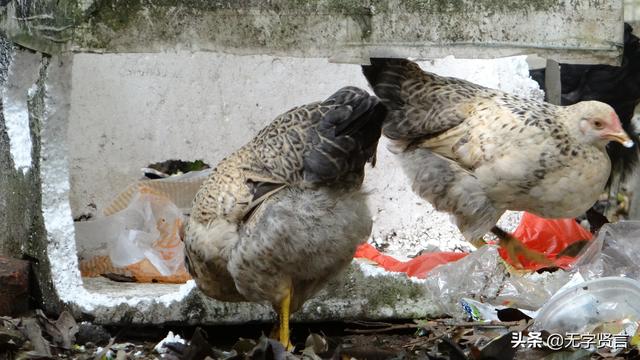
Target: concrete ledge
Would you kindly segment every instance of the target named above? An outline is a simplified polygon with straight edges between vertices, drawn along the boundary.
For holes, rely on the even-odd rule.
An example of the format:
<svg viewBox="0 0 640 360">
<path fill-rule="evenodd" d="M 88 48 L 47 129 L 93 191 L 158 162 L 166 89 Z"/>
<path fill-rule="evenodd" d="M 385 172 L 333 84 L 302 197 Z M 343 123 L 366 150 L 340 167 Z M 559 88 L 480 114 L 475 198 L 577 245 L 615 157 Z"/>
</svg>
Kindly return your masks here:
<svg viewBox="0 0 640 360">
<path fill-rule="evenodd" d="M 191 281 L 183 285 L 118 283 L 101 278 L 84 279 L 84 287 L 90 297 L 76 297 L 76 302 L 73 306 L 77 315 L 84 313 L 89 314 L 95 323 L 106 324 L 147 324 L 176 323 L 192 325 L 203 324 L 237 324 L 251 321 L 266 322 L 275 321 L 275 314 L 268 305 L 249 303 L 228 303 L 212 300 L 195 289 L 195 284 Z M 425 288 L 420 281 L 413 281 L 400 274 L 395 275 L 385 274 L 369 265 L 356 261 L 346 272 L 329 283 L 327 287 L 304 305 L 303 309 L 293 316 L 293 321 L 322 321 L 366 319 L 374 320 L 423 318 L 429 315 L 439 315 L 438 311 L 427 299 Z M 362 267 L 367 271 L 377 273 L 377 275 L 364 274 Z"/>
<path fill-rule="evenodd" d="M 94 52 L 150 52 L 177 49 L 193 51 L 218 51 L 236 54 L 265 54 L 281 56 L 330 57 L 336 61 L 362 63 L 372 56 L 397 56 L 424 59 L 450 56 L 471 58 L 486 58 L 533 53 L 567 63 L 583 62 L 616 64 L 622 48 L 622 0 L 602 1 L 578 0 L 538 0 L 522 2 L 489 0 L 427 1 L 376 0 L 234 1 L 196 1 L 160 0 L 148 2 L 139 1 L 91 0 L 35 1 L 26 6 L 20 0 L 12 0 L 0 9 L 0 24 L 14 42 L 27 47 L 51 53 L 67 50 Z"/>
</svg>

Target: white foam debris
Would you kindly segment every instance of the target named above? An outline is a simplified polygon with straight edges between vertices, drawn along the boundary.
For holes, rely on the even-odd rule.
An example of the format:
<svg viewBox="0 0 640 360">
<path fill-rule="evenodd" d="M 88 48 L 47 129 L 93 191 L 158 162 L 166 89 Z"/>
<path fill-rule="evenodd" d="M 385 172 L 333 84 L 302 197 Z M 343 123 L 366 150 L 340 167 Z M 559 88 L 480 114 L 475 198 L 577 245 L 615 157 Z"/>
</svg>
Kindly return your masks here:
<svg viewBox="0 0 640 360">
<path fill-rule="evenodd" d="M 506 231 L 512 232 L 515 231 L 521 220 L 524 212 L 518 211 L 507 211 L 500 219 L 497 224 Z"/>
<path fill-rule="evenodd" d="M 166 337 L 159 342 L 154 348 L 154 350 L 158 353 L 163 354 L 167 352 L 167 350 L 164 346 L 164 344 L 169 343 L 177 343 L 186 344 L 186 341 L 179 336 L 181 335 L 174 335 L 172 331 L 169 331 L 169 332 Z"/>
<path fill-rule="evenodd" d="M 109 349 L 103 356 L 102 358 L 105 359 L 114 359 L 116 355 L 117 354 L 113 351 Z M 103 352 L 105 348 L 101 347 L 97 347 L 93 355 L 95 356 Z"/>
<path fill-rule="evenodd" d="M 29 127 L 28 113 L 26 103 L 22 104 L 15 102 L 10 102 L 5 106 L 3 111 L 8 134 L 10 141 L 10 152 L 14 161 L 14 165 L 17 170 L 22 170 L 24 174 L 31 166 L 31 149 L 32 145 Z"/>
<path fill-rule="evenodd" d="M 540 100 L 544 100 L 544 92 L 539 87 L 538 83 L 533 80 L 529 75 L 529 66 L 526 60 L 526 55 L 492 59 L 458 59 L 453 56 L 449 56 L 444 58 L 430 61 L 419 62 L 420 66 L 427 71 L 431 71 L 439 75 L 460 78 L 487 87 L 501 90 L 512 94 Z"/>
<path fill-rule="evenodd" d="M 388 277 L 390 276 L 406 278 L 414 282 L 418 283 L 422 283 L 426 280 L 415 277 L 408 276 L 406 273 L 400 272 L 391 272 L 386 270 L 380 266 L 376 264 L 372 263 L 365 259 L 355 258 L 353 261 L 353 263 L 357 264 L 360 269 L 365 276 L 370 277 L 374 277 L 383 276 Z"/>
<path fill-rule="evenodd" d="M 32 147 L 32 143 L 29 124 L 29 118 L 26 93 L 21 96 L 12 97 L 6 89 L 3 89 L 3 98 L 5 99 L 3 111 L 4 118 L 10 145 L 10 152 L 16 169 L 25 173 L 31 168 L 32 160 L 31 155 Z M 35 91 L 35 84 L 28 91 L 30 98 Z"/>
<path fill-rule="evenodd" d="M 358 265 L 360 269 L 364 275 L 369 277 L 386 276 L 390 274 L 401 274 L 399 273 L 392 273 L 387 271 L 383 268 L 369 262 L 365 260 L 355 258 L 353 262 Z"/>
</svg>

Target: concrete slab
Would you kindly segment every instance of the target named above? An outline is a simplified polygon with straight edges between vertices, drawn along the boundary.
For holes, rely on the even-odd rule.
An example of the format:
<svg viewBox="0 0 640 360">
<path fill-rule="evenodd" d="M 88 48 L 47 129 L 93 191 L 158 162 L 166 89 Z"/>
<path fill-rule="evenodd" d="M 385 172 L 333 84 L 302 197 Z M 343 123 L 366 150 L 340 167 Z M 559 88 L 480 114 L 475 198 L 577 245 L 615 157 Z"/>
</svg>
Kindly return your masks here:
<svg viewBox="0 0 640 360">
<path fill-rule="evenodd" d="M 93 299 L 76 299 L 75 311 L 90 314 L 95 323 L 106 324 L 154 324 L 178 322 L 183 325 L 212 324 L 238 324 L 251 321 L 275 322 L 275 314 L 268 305 L 251 303 L 228 303 L 212 300 L 196 290 L 192 280 L 183 285 L 117 283 L 101 278 L 84 279 L 84 288 Z M 330 282 L 326 288 L 305 304 L 302 310 L 293 315 L 293 321 L 330 321 L 364 319 L 381 320 L 392 318 L 420 318 L 430 315 L 438 315 L 439 311 L 428 299 L 425 293 L 425 288 L 420 281 L 412 281 L 403 276 L 384 274 L 366 264 L 356 262 L 341 276 Z M 377 272 L 378 276 L 370 275 Z M 363 268 L 370 273 L 363 272 Z"/>
<path fill-rule="evenodd" d="M 549 0 L 519 1 L 473 0 L 443 1 L 362 0 L 352 1 L 334 0 L 214 1 L 97 1 L 89 0 L 41 1 L 25 6 L 22 1 L 13 0 L 0 7 L 0 25 L 13 41 L 27 47 L 51 53 L 66 49 L 90 52 L 161 52 L 171 48 L 192 51 L 214 51 L 238 54 L 262 54 L 303 57 L 330 57 L 336 61 L 362 63 L 372 56 L 394 56 L 427 59 L 452 55 L 469 58 L 488 58 L 533 53 L 562 62 L 617 63 L 622 44 L 623 0 Z"/>
</svg>

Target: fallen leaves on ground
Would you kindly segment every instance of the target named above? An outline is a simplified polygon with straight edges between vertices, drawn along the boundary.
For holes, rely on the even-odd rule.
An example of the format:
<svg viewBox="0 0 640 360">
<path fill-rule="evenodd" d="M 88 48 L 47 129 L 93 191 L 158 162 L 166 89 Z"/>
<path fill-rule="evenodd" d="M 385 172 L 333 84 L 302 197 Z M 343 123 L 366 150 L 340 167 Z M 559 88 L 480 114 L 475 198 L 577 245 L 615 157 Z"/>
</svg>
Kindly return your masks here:
<svg viewBox="0 0 640 360">
<path fill-rule="evenodd" d="M 182 333 L 190 334 L 186 342 L 163 342 L 159 348 L 157 338 L 140 341 L 129 339 L 121 331 L 111 337 L 108 331 L 98 325 L 86 323 L 77 324 L 70 313 L 63 312 L 55 321 L 39 311 L 31 316 L 19 319 L 0 318 L 0 359 L 40 359 L 59 358 L 89 360 L 159 359 L 176 360 L 287 360 L 295 359 L 314 360 L 365 360 L 374 359 L 405 360 L 416 359 L 439 360 L 451 359 L 470 360 L 516 360 L 543 359 L 549 360 L 608 359 L 640 359 L 637 348 L 628 349 L 616 354 L 600 351 L 593 353 L 579 349 L 566 349 L 562 351 L 551 351 L 547 349 L 513 348 L 512 343 L 512 333 L 517 332 L 527 333 L 531 320 L 516 313 L 508 313 L 506 317 L 513 321 L 468 322 L 445 319 L 429 320 L 398 323 L 355 321 L 343 324 L 337 332 L 334 326 L 329 336 L 316 329 L 322 329 L 322 325 L 314 324 L 315 332 L 308 331 L 304 335 L 304 325 L 296 323 L 297 333 L 293 339 L 296 343 L 293 351 L 289 352 L 277 341 L 263 335 L 255 338 L 237 338 L 233 345 L 222 345 L 217 332 L 208 332 L 200 327 L 190 332 L 186 327 Z"/>
</svg>

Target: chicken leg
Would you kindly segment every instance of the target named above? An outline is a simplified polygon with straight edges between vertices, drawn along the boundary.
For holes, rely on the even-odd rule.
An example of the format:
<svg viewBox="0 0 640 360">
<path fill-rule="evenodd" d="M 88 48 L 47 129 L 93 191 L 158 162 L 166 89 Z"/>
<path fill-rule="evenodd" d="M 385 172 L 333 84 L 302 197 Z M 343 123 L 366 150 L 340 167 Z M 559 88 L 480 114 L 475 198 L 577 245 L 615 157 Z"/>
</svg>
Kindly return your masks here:
<svg viewBox="0 0 640 360">
<path fill-rule="evenodd" d="M 292 350 L 293 346 L 290 341 L 290 331 L 289 327 L 290 311 L 291 301 L 293 293 L 293 288 L 289 285 L 287 293 L 280 303 L 278 311 L 278 336 L 279 340 L 288 351 Z"/>
<path fill-rule="evenodd" d="M 499 245 L 505 249 L 509 257 L 513 261 L 515 268 L 524 268 L 519 258 L 521 256 L 528 260 L 548 266 L 553 266 L 553 262 L 547 258 L 544 254 L 537 251 L 526 248 L 519 240 L 497 226 L 495 226 L 490 230 L 500 240 Z"/>
<path fill-rule="evenodd" d="M 485 240 L 483 238 L 479 238 L 469 242 L 477 249 L 478 249 L 481 247 L 486 245 L 487 244 Z"/>
</svg>

